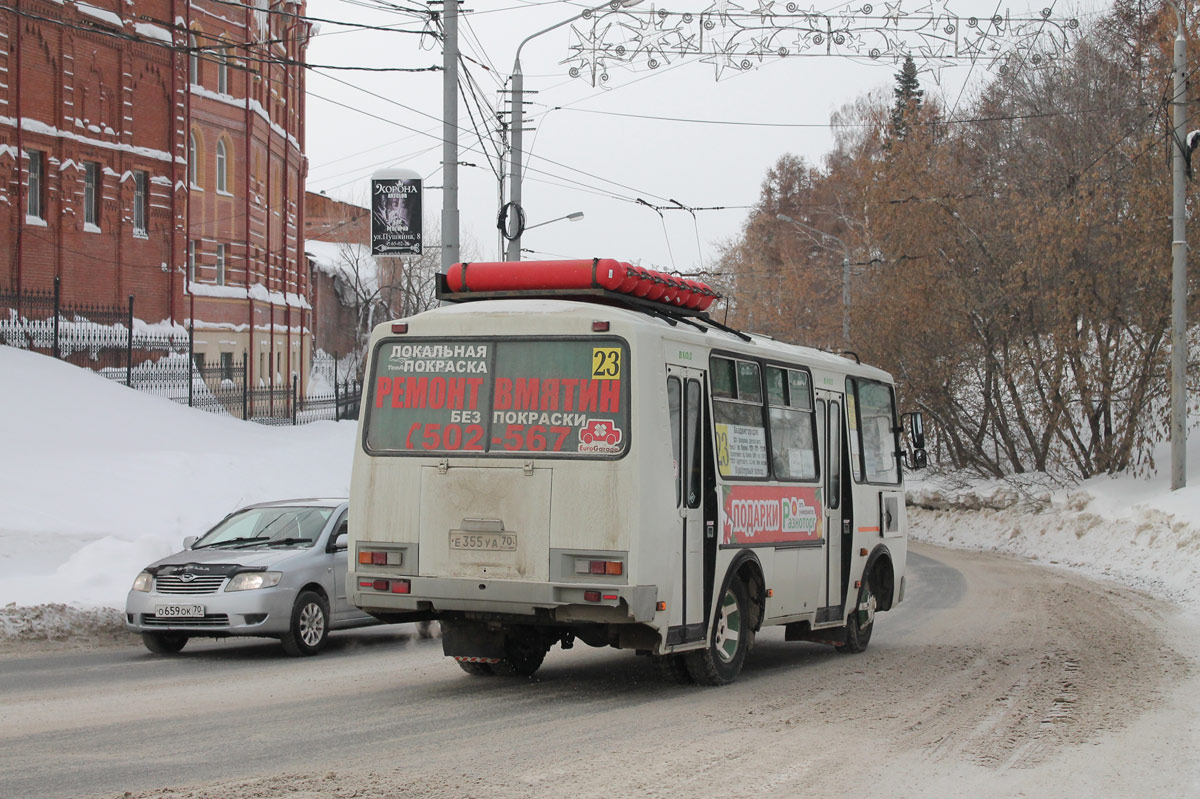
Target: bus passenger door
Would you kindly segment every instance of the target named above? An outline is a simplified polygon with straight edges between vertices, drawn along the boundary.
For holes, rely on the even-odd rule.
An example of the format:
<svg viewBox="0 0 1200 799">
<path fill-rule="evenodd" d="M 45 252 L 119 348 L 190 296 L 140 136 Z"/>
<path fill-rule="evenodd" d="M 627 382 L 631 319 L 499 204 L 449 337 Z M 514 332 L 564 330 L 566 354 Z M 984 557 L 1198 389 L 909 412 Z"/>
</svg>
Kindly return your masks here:
<svg viewBox="0 0 1200 799">
<path fill-rule="evenodd" d="M 843 472 L 842 467 L 842 394 L 825 391 L 816 391 L 818 441 L 821 458 L 822 504 L 824 508 L 825 570 L 826 577 L 816 620 L 817 624 L 842 620 L 843 595 L 842 574 L 842 526 L 843 512 L 841 506 Z"/>
<path fill-rule="evenodd" d="M 678 570 L 668 606 L 678 610 L 672 612 L 667 642 L 671 645 L 704 639 L 706 635 L 704 597 L 704 508 L 703 495 L 705 460 L 703 456 L 704 371 L 668 365 L 667 383 L 675 477 L 675 504 L 678 516 L 678 526 L 671 537 L 676 543 L 671 548 L 678 553 Z"/>
</svg>

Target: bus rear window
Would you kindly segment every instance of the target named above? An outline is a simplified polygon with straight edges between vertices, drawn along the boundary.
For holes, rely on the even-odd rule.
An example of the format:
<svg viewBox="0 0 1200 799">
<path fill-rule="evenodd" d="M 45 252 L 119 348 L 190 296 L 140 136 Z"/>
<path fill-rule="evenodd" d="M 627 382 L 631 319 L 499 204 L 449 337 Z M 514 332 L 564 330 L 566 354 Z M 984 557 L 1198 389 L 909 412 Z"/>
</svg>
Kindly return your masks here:
<svg viewBox="0 0 1200 799">
<path fill-rule="evenodd" d="M 465 339 L 384 341 L 376 351 L 367 410 L 366 450 L 377 453 L 478 453 L 507 454 L 550 453 L 556 456 L 613 457 L 625 452 L 629 430 L 627 347 L 618 339 Z"/>
</svg>

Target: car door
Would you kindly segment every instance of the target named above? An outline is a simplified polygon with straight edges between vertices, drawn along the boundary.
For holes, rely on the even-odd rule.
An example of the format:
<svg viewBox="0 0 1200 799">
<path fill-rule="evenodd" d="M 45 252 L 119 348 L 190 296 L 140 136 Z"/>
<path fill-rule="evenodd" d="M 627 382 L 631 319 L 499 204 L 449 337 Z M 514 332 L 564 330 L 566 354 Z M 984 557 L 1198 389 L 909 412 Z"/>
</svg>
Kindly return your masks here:
<svg viewBox="0 0 1200 799">
<path fill-rule="evenodd" d="M 336 623 L 356 618 L 362 613 L 349 602 L 347 592 L 348 555 L 345 540 L 338 547 L 337 539 L 347 528 L 347 511 L 345 509 L 338 515 L 325 547 L 329 558 L 326 574 L 331 577 L 332 585 L 331 618 Z"/>
</svg>

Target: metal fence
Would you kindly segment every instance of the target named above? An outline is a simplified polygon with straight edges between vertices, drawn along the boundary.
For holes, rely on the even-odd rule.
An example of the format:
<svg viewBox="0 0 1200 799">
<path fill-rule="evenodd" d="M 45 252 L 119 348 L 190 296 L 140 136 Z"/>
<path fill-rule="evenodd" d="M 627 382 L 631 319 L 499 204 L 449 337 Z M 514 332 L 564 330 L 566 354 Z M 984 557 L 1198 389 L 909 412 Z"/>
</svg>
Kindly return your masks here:
<svg viewBox="0 0 1200 799">
<path fill-rule="evenodd" d="M 220 362 L 209 363 L 195 353 L 193 332 L 168 334 L 134 330 L 134 295 L 129 295 L 126 307 L 61 303 L 59 278 L 55 279 L 53 291 L 0 291 L 0 343 L 56 357 L 96 371 L 115 382 L 203 410 L 270 425 L 302 424 L 314 421 L 357 418 L 361 386 L 355 368 L 342 367 L 337 356 L 317 352 L 310 363 L 310 386 L 321 387 L 301 397 L 296 374 L 281 385 L 250 385 L 248 354 L 222 353 Z"/>
</svg>

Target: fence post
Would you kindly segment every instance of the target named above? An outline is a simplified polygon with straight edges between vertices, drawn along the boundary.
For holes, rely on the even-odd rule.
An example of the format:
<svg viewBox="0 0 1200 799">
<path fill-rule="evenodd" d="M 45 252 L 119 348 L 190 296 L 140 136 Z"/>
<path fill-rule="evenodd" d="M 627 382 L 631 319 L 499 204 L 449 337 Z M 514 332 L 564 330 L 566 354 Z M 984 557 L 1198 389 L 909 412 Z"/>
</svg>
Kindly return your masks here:
<svg viewBox="0 0 1200 799">
<path fill-rule="evenodd" d="M 294 426 L 297 425 L 297 383 L 294 371 L 291 376 L 291 388 L 292 410 L 292 421 Z"/>
<path fill-rule="evenodd" d="M 340 399 L 338 377 L 338 363 L 336 351 L 333 355 L 334 388 L 335 392 L 335 416 L 334 421 L 340 420 Z"/>
<path fill-rule="evenodd" d="M 127 379 L 126 386 L 132 388 L 132 360 L 133 338 L 133 326 L 134 294 L 128 294 L 128 312 L 127 321 L 128 325 L 127 338 Z"/>
<path fill-rule="evenodd" d="M 194 359 L 194 320 L 189 320 L 188 337 L 188 343 L 189 345 L 187 363 L 188 404 L 189 408 L 193 406 L 193 372 L 192 374 Z"/>
<path fill-rule="evenodd" d="M 242 410 L 243 412 L 242 420 L 248 420 L 247 401 L 249 388 L 248 381 L 248 353 L 244 350 L 243 357 L 242 382 L 243 394 Z"/>
<path fill-rule="evenodd" d="M 59 343 L 59 326 L 60 304 L 60 288 L 61 278 L 55 275 L 54 282 L 54 306 L 53 335 L 53 356 L 57 359 L 61 357 Z"/>
</svg>

